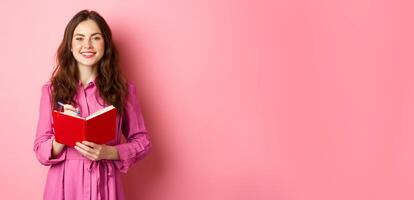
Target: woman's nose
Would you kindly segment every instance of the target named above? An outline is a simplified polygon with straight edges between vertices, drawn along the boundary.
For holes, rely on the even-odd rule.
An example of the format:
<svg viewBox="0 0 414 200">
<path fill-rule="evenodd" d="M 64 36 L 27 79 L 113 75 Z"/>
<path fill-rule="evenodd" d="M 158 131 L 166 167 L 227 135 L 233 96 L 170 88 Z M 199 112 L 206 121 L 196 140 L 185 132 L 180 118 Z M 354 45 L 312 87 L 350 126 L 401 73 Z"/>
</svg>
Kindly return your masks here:
<svg viewBox="0 0 414 200">
<path fill-rule="evenodd" d="M 91 41 L 89 40 L 85 40 L 85 41 L 83 45 L 84 47 L 88 47 L 88 48 L 92 46 Z"/>
</svg>

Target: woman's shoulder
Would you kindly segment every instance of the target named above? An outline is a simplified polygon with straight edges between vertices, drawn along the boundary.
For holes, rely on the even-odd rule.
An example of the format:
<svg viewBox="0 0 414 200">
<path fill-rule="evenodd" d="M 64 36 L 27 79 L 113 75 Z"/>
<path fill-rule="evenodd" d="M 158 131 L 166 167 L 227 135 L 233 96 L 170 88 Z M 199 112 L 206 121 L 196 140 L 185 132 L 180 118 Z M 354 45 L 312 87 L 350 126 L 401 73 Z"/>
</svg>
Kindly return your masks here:
<svg viewBox="0 0 414 200">
<path fill-rule="evenodd" d="M 43 83 L 41 89 L 42 87 L 42 91 L 46 91 L 51 92 L 52 86 L 52 84 L 50 80 L 48 81 Z"/>
<path fill-rule="evenodd" d="M 44 82 L 42 85 L 42 89 L 46 89 L 50 90 L 52 87 L 52 82 L 50 81 L 46 81 L 48 82 Z"/>
<path fill-rule="evenodd" d="M 136 87 L 132 82 L 128 80 L 126 83 L 128 93 L 133 92 L 135 92 L 136 88 Z"/>
<path fill-rule="evenodd" d="M 129 81 L 127 81 L 127 93 L 126 95 L 128 99 L 138 100 L 137 99 L 137 97 L 139 93 L 139 91 L 137 91 L 137 87 L 136 86 L 133 82 Z"/>
<path fill-rule="evenodd" d="M 43 87 L 51 87 L 52 84 L 50 80 L 45 82 L 44 82 L 42 86 Z"/>
</svg>

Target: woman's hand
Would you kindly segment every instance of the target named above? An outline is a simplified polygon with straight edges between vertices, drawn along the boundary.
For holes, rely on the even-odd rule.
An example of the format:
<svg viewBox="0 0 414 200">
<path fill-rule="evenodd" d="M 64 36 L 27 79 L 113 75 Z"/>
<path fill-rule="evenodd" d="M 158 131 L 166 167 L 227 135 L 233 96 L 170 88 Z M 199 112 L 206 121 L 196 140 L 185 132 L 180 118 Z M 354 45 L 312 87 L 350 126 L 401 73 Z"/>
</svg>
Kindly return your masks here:
<svg viewBox="0 0 414 200">
<path fill-rule="evenodd" d="M 119 157 L 118 152 L 116 148 L 112 146 L 96 144 L 92 142 L 86 141 L 81 142 L 83 143 L 77 142 L 75 147 L 74 148 L 80 153 L 89 159 L 93 161 L 104 160 L 102 159 L 111 160 L 119 160 Z"/>
<path fill-rule="evenodd" d="M 79 114 L 79 110 L 72 106 L 73 105 L 68 104 L 64 104 L 63 107 L 64 110 L 63 113 L 75 116 L 78 116 Z"/>
</svg>

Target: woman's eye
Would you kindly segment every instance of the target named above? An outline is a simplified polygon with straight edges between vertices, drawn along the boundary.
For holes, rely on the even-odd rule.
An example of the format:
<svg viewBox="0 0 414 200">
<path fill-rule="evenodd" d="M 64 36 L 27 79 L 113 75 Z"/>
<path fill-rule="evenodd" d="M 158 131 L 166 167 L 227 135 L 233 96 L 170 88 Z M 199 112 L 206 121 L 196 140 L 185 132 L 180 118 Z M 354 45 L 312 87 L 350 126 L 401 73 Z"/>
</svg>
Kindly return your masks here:
<svg viewBox="0 0 414 200">
<path fill-rule="evenodd" d="M 84 39 L 82 38 L 74 38 L 78 41 L 82 41 Z"/>
<path fill-rule="evenodd" d="M 100 40 L 102 38 L 98 37 L 95 37 L 94 40 Z"/>
</svg>

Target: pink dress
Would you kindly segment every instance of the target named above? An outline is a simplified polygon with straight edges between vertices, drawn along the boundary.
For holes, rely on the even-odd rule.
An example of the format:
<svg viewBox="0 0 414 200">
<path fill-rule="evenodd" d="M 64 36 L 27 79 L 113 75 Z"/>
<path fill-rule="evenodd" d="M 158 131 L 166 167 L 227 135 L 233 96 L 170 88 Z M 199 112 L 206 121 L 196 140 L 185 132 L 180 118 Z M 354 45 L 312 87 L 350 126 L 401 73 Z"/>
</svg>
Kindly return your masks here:
<svg viewBox="0 0 414 200">
<path fill-rule="evenodd" d="M 151 147 L 150 139 L 145 126 L 139 103 L 136 98 L 136 88 L 132 84 L 128 83 L 128 95 L 123 117 L 117 117 L 117 135 L 115 139 L 107 143 L 107 145 L 115 146 L 119 153 L 120 160 L 108 160 L 92 161 L 81 155 L 78 151 L 71 147 L 66 146 L 62 152 L 54 158 L 51 158 L 52 140 L 54 137 L 52 126 L 53 121 L 51 115 L 51 83 L 49 82 L 42 86 L 40 104 L 38 125 L 34 145 L 34 151 L 39 162 L 46 166 L 50 166 L 47 177 L 43 198 L 49 200 L 58 200 L 62 199 L 77 200 L 84 199 L 91 200 L 121 200 L 125 198 L 121 181 L 120 172 L 126 173 L 133 164 L 145 157 L 148 153 Z M 85 117 L 105 106 L 94 81 L 91 81 L 84 87 L 79 83 L 76 99 L 79 104 L 81 117 Z M 126 142 L 121 144 L 121 133 L 125 136 Z"/>
</svg>

